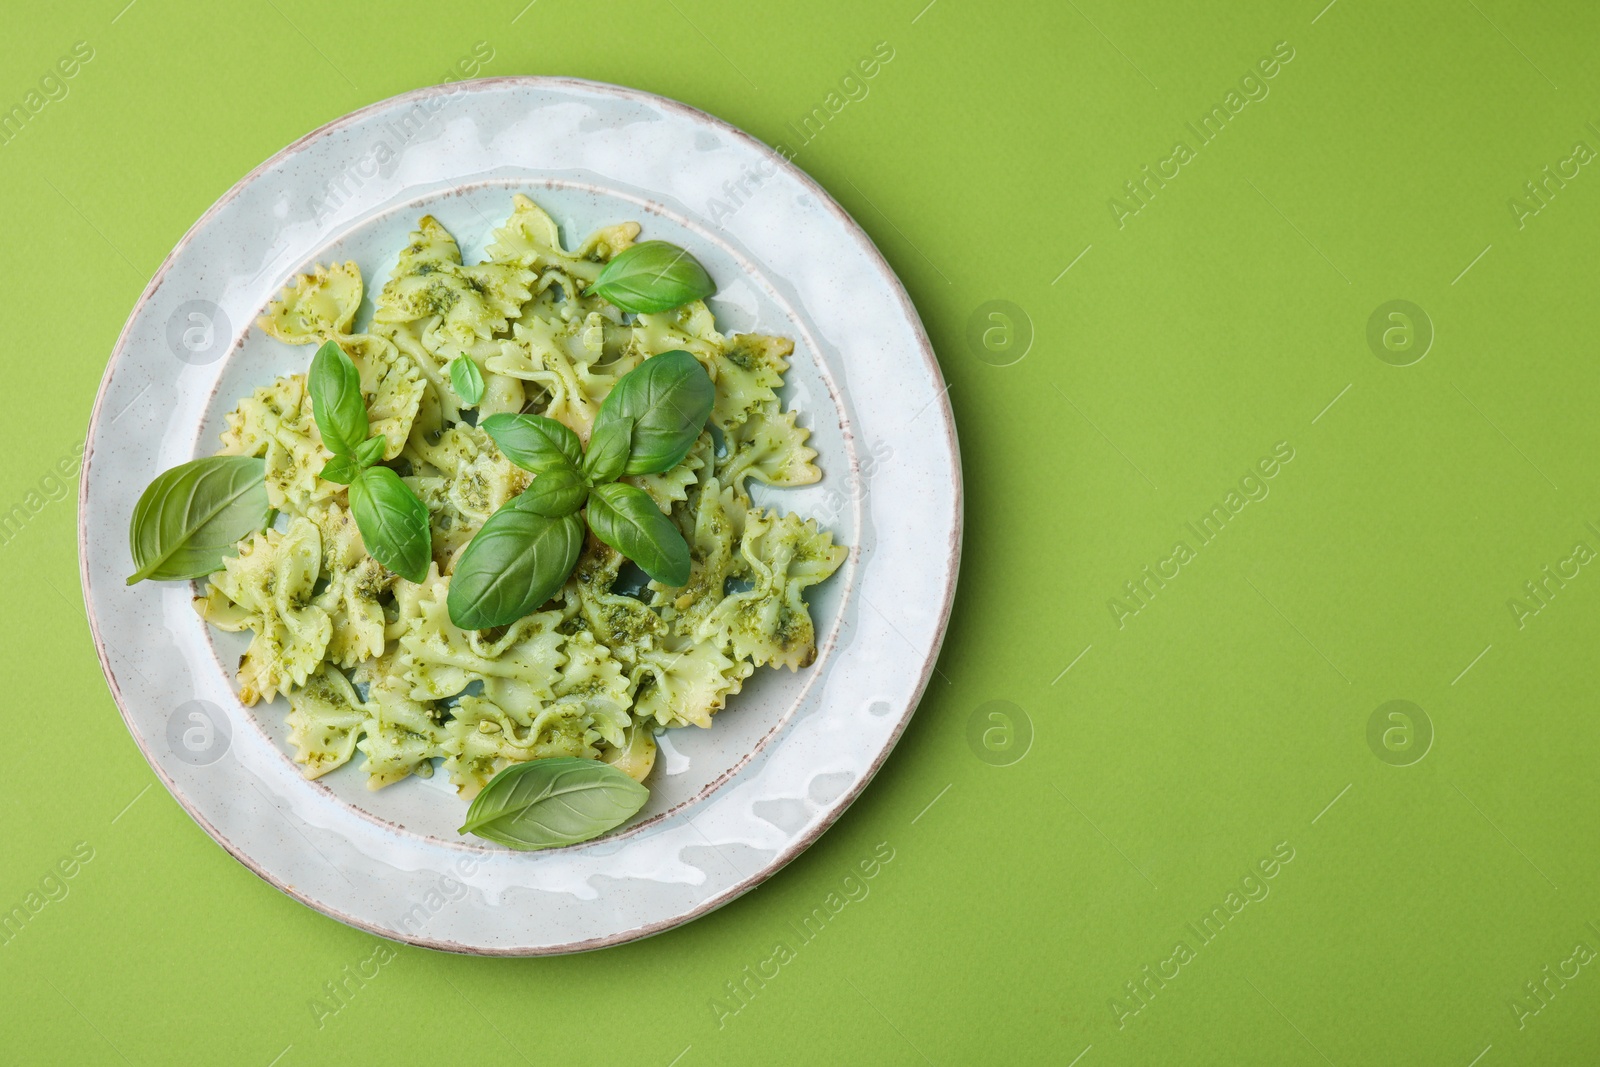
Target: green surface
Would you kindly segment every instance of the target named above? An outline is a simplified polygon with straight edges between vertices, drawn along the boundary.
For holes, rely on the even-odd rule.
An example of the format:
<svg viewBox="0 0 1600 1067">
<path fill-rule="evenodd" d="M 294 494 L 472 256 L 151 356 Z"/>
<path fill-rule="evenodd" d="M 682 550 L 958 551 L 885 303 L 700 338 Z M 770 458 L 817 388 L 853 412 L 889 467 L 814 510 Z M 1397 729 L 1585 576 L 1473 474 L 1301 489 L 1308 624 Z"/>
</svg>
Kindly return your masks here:
<svg viewBox="0 0 1600 1067">
<path fill-rule="evenodd" d="M 78 40 L 94 55 L 0 152 L 6 254 L 1 290 L 12 411 L 0 503 L 37 509 L 0 550 L 0 625 L 11 741 L 0 906 L 24 905 L 61 859 L 76 873 L 0 952 L 0 1059 L 18 1063 L 348 1064 L 446 1057 L 474 1063 L 1015 1063 L 1506 1064 L 1600 1059 L 1600 920 L 1595 711 L 1600 502 L 1593 290 L 1600 176 L 1573 156 L 1600 147 L 1595 7 L 1487 0 L 1396 5 L 1350 0 L 1215 5 L 827 3 L 771 9 L 735 3 L 393 5 L 392 11 L 284 0 L 242 8 L 99 0 L 32 8 L 0 37 L 0 100 L 19 102 Z M 938 676 L 898 749 L 868 792 L 815 847 L 755 893 L 692 925 L 631 946 L 570 958 L 492 962 L 382 944 L 288 900 L 223 854 L 166 795 L 126 734 L 99 673 L 79 605 L 73 500 L 52 468 L 78 444 L 109 350 L 140 289 L 188 225 L 239 177 L 291 140 L 353 108 L 439 79 L 483 41 L 487 74 L 562 73 L 628 84 L 687 101 L 792 149 L 797 126 L 880 41 L 894 56 L 797 154 L 876 239 L 918 303 L 952 387 L 969 497 L 963 577 Z M 1437 336 L 1421 362 L 1373 354 L 1367 320 L 1393 299 L 1424 308 Z M 1208 145 L 1188 131 L 1281 41 L 1294 55 Z M 1208 545 L 1188 530 L 1283 441 L 1294 459 L 1278 467 Z M 1420 706 L 1435 736 L 1420 762 L 1399 731 L 1369 744 L 1369 718 L 1392 699 Z M 1136 214 L 1122 186 L 1167 161 L 1181 138 L 1194 153 Z M 1168 563 L 1180 538 L 1193 553 L 1136 614 L 1123 586 Z M 988 300 L 1010 301 L 1031 322 L 1032 348 L 1009 367 L 1028 329 L 974 314 Z M 363 963 L 376 976 L 318 1014 L 313 1001 Z M 724 986 L 774 958 L 779 971 L 742 1004 Z M 1548 566 L 1574 573 L 1540 608 L 1523 588 Z M 1025 756 L 1017 711 L 1011 749 L 991 701 L 1009 701 L 1032 726 Z M 844 906 L 810 942 L 795 927 L 814 907 Z M 1216 906 L 1229 921 L 1208 943 L 1192 929 Z M 893 857 L 864 882 L 842 880 L 876 852 Z"/>
</svg>

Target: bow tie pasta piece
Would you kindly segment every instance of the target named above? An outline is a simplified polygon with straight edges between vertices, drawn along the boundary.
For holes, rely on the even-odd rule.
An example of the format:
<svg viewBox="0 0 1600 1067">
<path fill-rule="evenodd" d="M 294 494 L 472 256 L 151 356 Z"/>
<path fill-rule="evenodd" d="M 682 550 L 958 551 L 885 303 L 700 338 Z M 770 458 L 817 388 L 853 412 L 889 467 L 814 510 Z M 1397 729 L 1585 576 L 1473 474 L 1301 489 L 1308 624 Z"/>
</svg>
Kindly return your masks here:
<svg viewBox="0 0 1600 1067">
<path fill-rule="evenodd" d="M 210 577 L 210 591 L 197 603 L 202 617 L 227 630 L 251 629 L 256 634 L 239 664 L 240 698 L 247 706 L 303 683 L 323 660 L 333 629 L 328 612 L 311 601 L 321 567 L 321 539 L 317 526 L 308 519 L 297 516 L 283 533 L 271 529 L 251 536 L 241 547 L 237 556 L 224 561 L 224 570 Z"/>
<path fill-rule="evenodd" d="M 429 512 L 431 541 L 435 568 L 448 572 L 453 570 L 453 561 L 465 548 L 479 528 L 477 524 L 460 513 L 450 501 L 448 494 L 449 480 L 436 476 L 408 476 L 401 480 L 422 502 Z"/>
<path fill-rule="evenodd" d="M 361 374 L 361 389 L 368 411 L 370 434 L 384 434 L 386 443 L 383 460 L 393 460 L 402 451 L 418 413 L 428 383 L 416 361 L 402 352 L 390 341 L 379 336 L 360 334 L 336 338 Z"/>
<path fill-rule="evenodd" d="M 640 226 L 633 222 L 609 226 L 595 232 L 573 253 L 564 250 L 556 223 L 532 200 L 521 194 L 513 196 L 513 213 L 493 234 L 486 250 L 494 262 L 515 264 L 533 270 L 552 268 L 564 275 L 568 295 L 572 296 L 597 280 L 605 262 L 632 245 L 640 232 Z"/>
<path fill-rule="evenodd" d="M 659 649 L 643 653 L 635 671 L 637 682 L 633 710 L 639 720 L 651 719 L 665 727 L 697 726 L 709 729 L 713 714 L 724 707 L 727 699 L 741 690 L 743 681 L 753 673 L 754 667 L 749 661 L 728 656 L 714 643 L 698 643 L 673 651 Z"/>
<path fill-rule="evenodd" d="M 446 497 L 459 514 L 475 526 L 481 526 L 493 513 L 528 486 L 532 480 L 531 475 L 504 457 L 482 431 L 475 431 L 482 439 L 475 455 L 458 466 L 446 482 Z"/>
<path fill-rule="evenodd" d="M 433 773 L 432 758 L 446 756 L 443 746 L 447 734 L 435 704 L 413 700 L 408 693 L 409 687 L 395 669 L 395 657 L 390 655 L 378 660 L 368 660 L 355 674 L 356 682 L 365 681 L 368 686 L 367 703 L 371 716 L 365 724 L 365 734 L 357 745 L 366 757 L 364 768 L 368 776 L 368 789 L 376 790 L 413 775 L 429 779 Z"/>
<path fill-rule="evenodd" d="M 655 647 L 665 637 L 667 629 L 660 616 L 638 599 L 611 592 L 624 557 L 596 539 L 590 538 L 564 590 L 568 610 L 605 645 L 623 668 L 632 670 L 641 652 Z"/>
<path fill-rule="evenodd" d="M 455 709 L 455 717 L 446 725 L 445 769 L 463 797 L 470 799 L 504 766 L 533 759 L 563 756 L 594 759 L 600 755 L 597 746 L 603 740 L 593 724 L 593 714 L 583 701 L 570 700 L 539 706 L 536 714 L 516 714 L 487 699 L 465 695 Z"/>
<path fill-rule="evenodd" d="M 377 715 L 367 723 L 365 735 L 357 745 L 366 757 L 365 768 L 368 778 L 368 788 L 375 791 L 412 775 L 430 779 L 434 771 L 431 759 L 447 755 L 444 746 L 446 735 L 444 727 L 426 712 L 426 706 L 395 693 L 389 694 L 379 703 Z"/>
<path fill-rule="evenodd" d="M 476 339 L 464 345 L 436 328 L 430 328 L 423 334 L 421 343 L 430 355 L 430 365 L 437 367 L 436 376 L 430 377 L 442 402 L 441 406 L 447 417 L 459 421 L 466 410 L 475 408 L 479 420 L 491 414 L 520 412 L 526 404 L 527 392 L 521 379 L 487 369 L 489 362 L 500 358 L 507 349 L 515 349 L 515 343 L 508 338 Z M 451 371 L 451 363 L 463 356 L 476 364 L 483 377 L 483 392 L 475 404 L 457 393 Z"/>
<path fill-rule="evenodd" d="M 632 683 L 624 674 L 618 661 L 607 646 L 597 641 L 591 632 L 579 631 L 569 636 L 563 648 L 567 660 L 552 688 L 556 698 L 582 700 L 596 707 L 615 709 L 617 715 L 606 720 L 611 726 L 602 729 L 602 734 L 608 742 L 616 745 L 624 744 L 622 732 L 628 721 L 626 710 L 632 703 Z M 485 682 L 485 692 L 492 698 L 510 696 L 497 678 Z"/>
<path fill-rule="evenodd" d="M 395 641 L 420 625 L 424 615 L 424 603 L 444 600 L 448 593 L 448 579 L 441 576 L 438 564 L 431 564 L 422 584 L 398 578 L 393 588 L 394 598 L 392 610 L 386 612 L 387 623 L 385 636 L 388 641 Z M 403 679 L 405 674 L 393 661 L 386 661 L 385 673 L 394 673 Z"/>
<path fill-rule="evenodd" d="M 492 513 L 526 488 L 533 476 L 505 458 L 485 432 L 463 423 L 443 431 L 434 442 L 425 435 L 414 435 L 403 454 L 415 470 L 438 472 L 411 476 L 404 480 L 430 512 L 434 555 L 443 570 L 452 570 L 454 559 Z"/>
<path fill-rule="evenodd" d="M 636 364 L 648 358 L 675 350 L 687 350 L 704 365 L 715 381 L 717 370 L 716 360 L 727 344 L 727 338 L 716 329 L 714 316 L 703 301 L 694 301 L 678 308 L 663 312 L 638 314 L 632 327 L 626 353 Z"/>
<path fill-rule="evenodd" d="M 697 484 L 701 471 L 710 465 L 714 453 L 710 433 L 704 431 L 690 451 L 678 465 L 665 472 L 651 474 L 626 476 L 621 480 L 644 490 L 663 513 L 671 514 L 674 504 L 687 502 L 689 488 Z"/>
<path fill-rule="evenodd" d="M 458 244 L 452 235 L 429 214 L 419 218 L 417 229 L 410 234 L 410 242 L 399 254 L 391 279 L 427 273 L 434 268 L 462 265 L 462 260 Z M 386 302 L 380 297 L 381 305 Z"/>
<path fill-rule="evenodd" d="M 744 530 L 745 508 L 739 501 L 732 487 L 724 488 L 714 476 L 700 488 L 693 503 L 693 528 L 686 532 L 691 551 L 692 568 L 688 584 L 681 588 L 666 587 L 652 580 L 652 606 L 661 610 L 662 617 L 677 635 L 690 637 L 725 598 L 727 580 L 742 577 L 746 569 L 743 557 L 734 551 Z"/>
<path fill-rule="evenodd" d="M 811 665 L 815 658 L 815 634 L 808 607 L 802 596 L 805 589 L 829 577 L 849 554 L 845 548 L 833 544 L 831 534 L 819 530 L 815 521 L 754 509 L 748 513 L 740 547 L 752 585 L 749 590 L 733 593 L 715 607 L 698 627 L 695 636 L 702 641 L 725 640 L 737 656 L 750 657 L 756 665 L 788 666 L 792 670 Z"/>
<path fill-rule="evenodd" d="M 226 425 L 219 454 L 264 457 L 269 501 L 274 508 L 304 516 L 313 505 L 330 500 L 344 488 L 317 477 L 332 455 L 321 444 L 303 374 L 278 378 L 271 386 L 259 388 L 225 417 Z"/>
<path fill-rule="evenodd" d="M 621 746 L 611 746 L 602 751 L 601 758 L 642 784 L 653 768 L 657 752 L 657 746 L 653 735 L 654 721 L 633 721 L 625 731 L 625 743 Z"/>
<path fill-rule="evenodd" d="M 343 765 L 353 756 L 371 712 L 367 705 L 360 700 L 344 675 L 331 665 L 324 665 L 307 678 L 304 685 L 289 692 L 290 711 L 287 720 L 290 727 L 289 741 L 295 749 L 295 760 L 302 765 L 305 778 L 315 779 Z"/>
<path fill-rule="evenodd" d="M 536 272 L 515 264 L 488 262 L 464 267 L 456 241 L 432 216 L 424 216 L 376 302 L 375 327 L 402 324 L 438 316 L 443 334 L 464 345 L 478 338 L 488 339 L 507 328 L 508 321 L 519 316 L 522 306 L 531 298 Z"/>
<path fill-rule="evenodd" d="M 415 469 L 436 472 L 449 482 L 487 447 L 492 447 L 492 441 L 485 432 L 473 426 L 458 424 L 443 430 L 436 435 L 417 435 L 412 438 L 403 454 Z"/>
<path fill-rule="evenodd" d="M 396 580 L 395 576 L 367 554 L 352 515 L 337 504 L 314 510 L 310 517 L 321 533 L 322 545 L 321 580 L 325 586 L 313 601 L 331 617 L 332 631 L 325 656 L 340 667 L 350 668 L 366 658 L 382 656 L 385 645 L 385 618 L 381 600 Z"/>
<path fill-rule="evenodd" d="M 789 368 L 788 356 L 793 353 L 794 343 L 786 338 L 747 334 L 734 335 L 712 359 L 716 385 L 716 399 L 711 418 L 714 424 L 725 433 L 759 412 L 777 410 L 779 405 L 775 390 L 783 385 L 783 375 Z"/>
<path fill-rule="evenodd" d="M 257 323 L 271 336 L 286 343 L 298 345 L 318 343 L 325 339 L 349 333 L 363 296 L 363 283 L 357 264 L 348 262 L 326 266 L 316 265 L 312 273 L 297 276 L 268 307 Z"/>
<path fill-rule="evenodd" d="M 502 346 L 501 353 L 487 361 L 489 371 L 535 384 L 549 396 L 543 414 L 567 425 L 586 438 L 600 404 L 621 376 L 640 362 L 633 356 L 607 360 L 607 330 L 616 327 L 599 311 L 570 319 L 526 317 L 513 327 L 513 341 Z"/>
<path fill-rule="evenodd" d="M 811 431 L 797 425 L 795 411 L 779 412 L 772 407 L 754 413 L 725 435 L 727 454 L 717 464 L 717 475 L 726 484 L 734 486 L 741 499 L 748 503 L 747 479 L 753 477 L 764 484 L 781 487 L 795 487 L 815 483 L 822 478 L 821 470 L 813 463 L 817 452 L 806 445 Z"/>
<path fill-rule="evenodd" d="M 400 657 L 397 667 L 411 687 L 411 698 L 421 700 L 441 700 L 457 696 L 475 680 L 515 695 L 527 702 L 552 699 L 560 669 L 568 660 L 562 649 L 567 637 L 556 630 L 563 618 L 560 612 L 537 613 L 521 619 L 495 640 L 488 640 L 482 631 L 462 631 L 450 619 L 446 604 L 447 584 L 441 581 L 438 595 L 417 600 L 400 641 Z"/>
</svg>

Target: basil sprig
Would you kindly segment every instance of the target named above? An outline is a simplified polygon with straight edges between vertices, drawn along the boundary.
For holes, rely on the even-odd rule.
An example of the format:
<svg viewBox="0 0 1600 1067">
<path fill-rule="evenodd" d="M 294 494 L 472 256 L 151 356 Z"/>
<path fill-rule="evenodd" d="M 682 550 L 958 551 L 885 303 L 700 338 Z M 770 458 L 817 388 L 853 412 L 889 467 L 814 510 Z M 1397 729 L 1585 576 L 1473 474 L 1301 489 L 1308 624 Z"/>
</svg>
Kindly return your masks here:
<svg viewBox="0 0 1600 1067">
<path fill-rule="evenodd" d="M 320 476 L 325 479 L 339 484 L 350 485 L 363 470 L 376 464 L 382 457 L 387 445 L 386 436 L 379 433 L 358 446 L 352 454 L 337 455 L 326 464 Z"/>
<path fill-rule="evenodd" d="M 451 383 L 455 391 L 468 406 L 476 407 L 480 403 L 485 390 L 485 382 L 480 368 L 470 356 L 464 354 L 455 358 L 449 365 Z"/>
<path fill-rule="evenodd" d="M 130 523 L 130 551 L 136 570 L 127 580 L 128 586 L 143 580 L 184 580 L 203 576 L 221 569 L 225 557 L 232 555 L 238 541 L 266 527 L 273 516 L 265 484 L 265 460 L 247 456 L 213 456 L 187 462 L 162 473 L 144 490 L 133 511 Z"/>
<path fill-rule="evenodd" d="M 572 757 L 552 757 L 514 764 L 503 769 L 475 796 L 460 830 L 520 850 L 550 848 L 587 841 L 621 824 L 638 812 L 648 798 L 649 790 L 625 773 L 604 762 Z"/>
<path fill-rule="evenodd" d="M 664 241 L 653 240 L 636 244 L 614 257 L 606 266 L 588 291 L 589 295 L 598 295 L 625 311 L 639 313 L 661 312 L 710 296 L 716 291 L 716 286 L 700 263 L 686 250 Z"/>
<path fill-rule="evenodd" d="M 384 434 L 368 437 L 370 427 L 358 369 L 335 341 L 320 346 L 307 377 L 314 418 L 325 445 L 334 455 L 320 473 L 324 479 L 349 486 L 350 510 L 368 553 L 381 564 L 412 582 L 425 581 L 431 556 L 431 530 L 427 508 L 392 469 L 379 465 L 387 446 Z"/>
<path fill-rule="evenodd" d="M 657 473 L 678 465 L 702 432 L 715 400 L 715 389 L 703 366 L 687 351 L 674 351 L 655 356 L 621 378 L 599 408 L 586 454 L 576 434 L 562 423 L 539 415 L 495 414 L 480 423 L 509 460 L 537 475 L 528 489 L 492 514 L 465 549 L 455 565 L 447 600 L 451 620 L 465 630 L 509 625 L 540 607 L 563 586 L 582 548 L 584 520 L 597 538 L 629 558 L 657 582 L 677 588 L 687 583 L 691 571 L 689 549 L 678 529 L 642 490 L 616 481 L 625 474 Z"/>
</svg>

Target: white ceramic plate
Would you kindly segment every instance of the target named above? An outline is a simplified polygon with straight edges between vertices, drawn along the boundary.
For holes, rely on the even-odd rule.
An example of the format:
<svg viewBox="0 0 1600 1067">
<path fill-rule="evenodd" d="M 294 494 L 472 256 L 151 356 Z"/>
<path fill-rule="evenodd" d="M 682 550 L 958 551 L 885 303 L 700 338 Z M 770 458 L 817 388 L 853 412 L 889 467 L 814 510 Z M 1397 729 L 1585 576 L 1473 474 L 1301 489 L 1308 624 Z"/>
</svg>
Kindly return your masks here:
<svg viewBox="0 0 1600 1067">
<path fill-rule="evenodd" d="M 176 800 L 231 854 L 283 892 L 342 921 L 387 937 L 442 949 L 509 955 L 560 953 L 624 942 L 700 916 L 760 883 L 811 843 L 867 785 L 906 725 L 931 673 L 955 587 L 961 530 L 961 472 L 945 388 L 923 329 L 902 287 L 862 231 L 820 187 L 752 137 L 689 107 L 636 91 L 569 79 L 495 78 L 417 91 L 358 111 L 301 139 L 248 175 L 203 216 L 162 265 L 122 331 L 93 410 L 82 479 L 79 543 L 84 594 L 103 669 L 132 736 Z M 369 794 L 356 767 L 308 783 L 288 755 L 283 701 L 244 709 L 231 678 L 246 636 L 210 632 L 191 609 L 191 583 L 143 583 L 129 589 L 128 517 L 140 492 L 159 471 L 215 450 L 223 413 L 257 386 L 306 366 L 310 352 L 271 341 L 252 323 L 281 286 L 316 262 L 355 259 L 371 287 L 380 286 L 418 216 L 432 212 L 458 237 L 470 262 L 520 190 L 553 214 L 570 244 L 600 225 L 638 219 L 646 236 L 690 247 L 722 287 L 712 302 L 721 330 L 782 334 L 797 341 L 785 399 L 811 429 L 825 478 L 818 486 L 758 494 L 757 500 L 822 520 L 852 555 L 811 598 L 820 649 L 817 664 L 797 673 L 760 669 L 710 729 L 665 734 L 647 806 L 631 824 L 594 842 L 546 852 L 516 853 L 455 833 L 465 808 L 439 774 Z"/>
</svg>

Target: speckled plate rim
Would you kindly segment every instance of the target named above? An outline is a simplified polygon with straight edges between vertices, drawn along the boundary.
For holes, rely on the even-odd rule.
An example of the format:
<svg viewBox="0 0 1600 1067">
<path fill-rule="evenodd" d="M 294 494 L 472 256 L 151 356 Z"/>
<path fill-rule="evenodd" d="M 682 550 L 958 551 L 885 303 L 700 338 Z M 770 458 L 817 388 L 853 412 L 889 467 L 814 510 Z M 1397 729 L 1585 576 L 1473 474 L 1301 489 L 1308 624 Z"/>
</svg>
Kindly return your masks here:
<svg viewBox="0 0 1600 1067">
<path fill-rule="evenodd" d="M 545 956 L 591 950 L 620 944 L 657 934 L 705 915 L 760 885 L 816 841 L 865 790 L 901 737 L 930 682 L 952 609 L 962 545 L 964 502 L 956 432 L 942 373 L 918 314 L 898 278 L 868 236 L 822 186 L 780 154 L 731 124 L 683 103 L 643 91 L 585 79 L 511 75 L 426 87 L 384 99 L 344 115 L 302 136 L 254 168 L 207 209 L 166 256 L 130 312 L 109 359 L 90 417 L 78 500 L 80 575 L 90 628 L 103 673 L 127 729 L 154 772 L 186 813 L 243 866 L 284 894 L 343 923 L 381 937 L 438 950 L 485 956 Z M 403 103 L 413 103 L 500 86 L 566 89 L 609 95 L 650 105 L 711 128 L 743 144 L 801 186 L 833 216 L 897 298 L 929 377 L 939 388 L 932 402 L 951 460 L 949 473 L 954 515 L 945 548 L 937 613 L 911 694 L 874 757 L 850 786 L 827 804 L 816 821 L 755 871 L 679 914 L 600 936 L 550 945 L 501 947 L 469 944 L 404 933 L 341 911 L 268 870 L 212 823 L 164 766 L 135 722 L 117 680 L 93 605 L 93 584 L 90 569 L 88 506 L 95 457 L 92 445 L 105 410 L 110 382 L 127 350 L 134 324 L 160 289 L 174 263 L 214 218 L 262 175 L 322 139 Z M 730 779 L 722 779 L 713 788 L 725 787 Z"/>
</svg>

